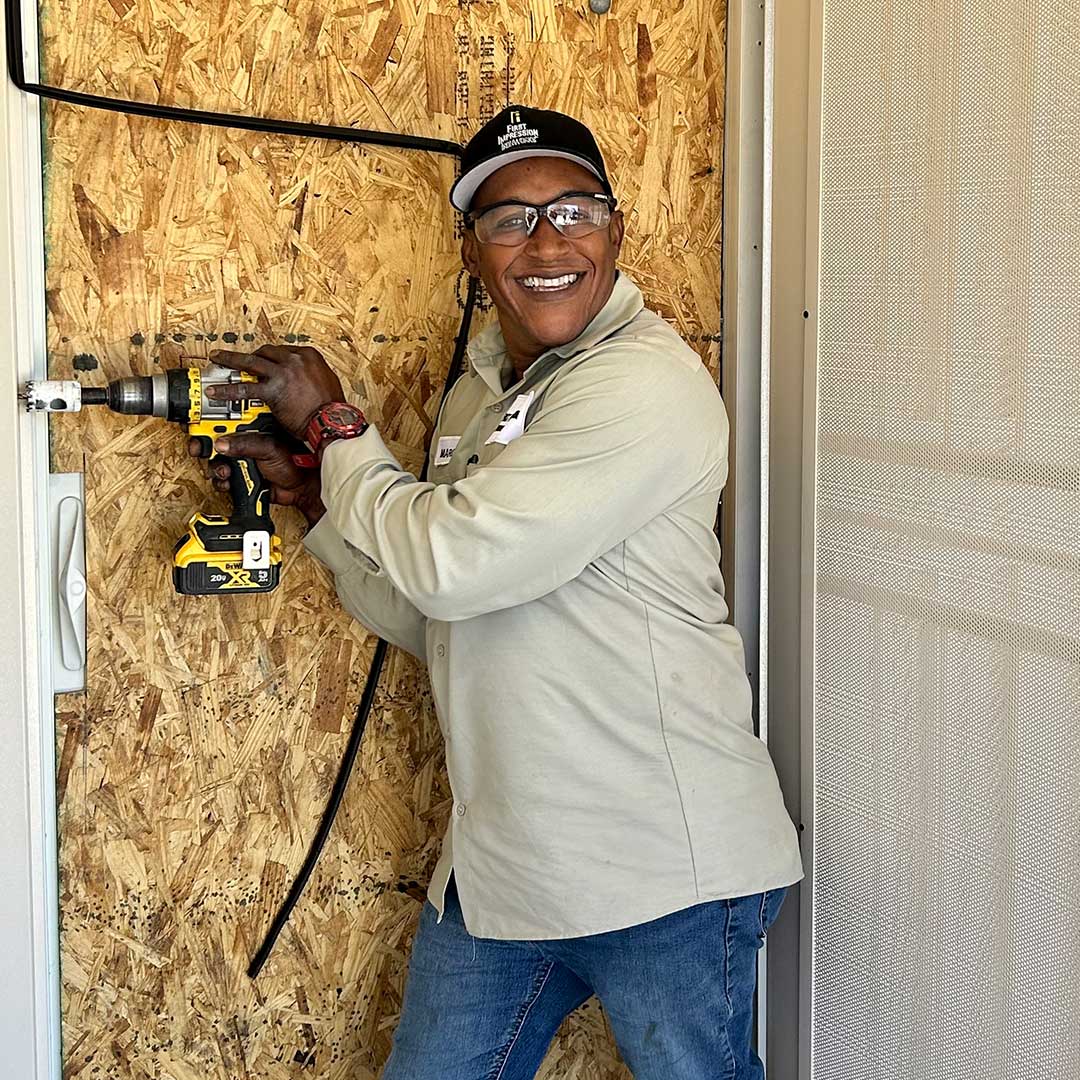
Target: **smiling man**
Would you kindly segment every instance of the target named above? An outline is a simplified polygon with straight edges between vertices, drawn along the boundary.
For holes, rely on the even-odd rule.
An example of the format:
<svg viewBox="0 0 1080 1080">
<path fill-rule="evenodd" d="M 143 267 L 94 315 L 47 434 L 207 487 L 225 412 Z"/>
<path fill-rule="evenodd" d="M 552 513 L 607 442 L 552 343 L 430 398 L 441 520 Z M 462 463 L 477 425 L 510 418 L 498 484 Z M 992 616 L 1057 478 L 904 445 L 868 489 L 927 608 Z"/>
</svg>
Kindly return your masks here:
<svg viewBox="0 0 1080 1080">
<path fill-rule="evenodd" d="M 699 359 L 615 267 L 625 228 L 596 142 L 585 126 L 561 114 L 515 106 L 491 120 L 470 143 L 450 199 L 466 215 L 461 257 L 494 301 L 499 321 L 469 344 L 468 365 L 440 412 L 424 484 L 401 468 L 314 349 L 269 349 L 217 359 L 259 376 L 249 389 L 320 456 L 322 478 L 297 471 L 284 449 L 258 436 L 231 439 L 227 450 L 259 459 L 279 501 L 298 505 L 312 524 L 304 544 L 333 571 L 343 605 L 372 630 L 427 661 L 445 743 L 453 809 L 413 946 L 401 1020 L 383 1080 L 526 1080 L 534 1075 L 562 1019 L 593 994 L 605 1009 L 621 1053 L 638 1080 L 747 1080 L 764 1075 L 751 1040 L 757 952 L 791 884 L 803 876 L 798 845 L 766 747 L 754 734 L 741 640 L 727 619 L 714 523 L 726 471 L 727 423 L 716 386 Z"/>
</svg>

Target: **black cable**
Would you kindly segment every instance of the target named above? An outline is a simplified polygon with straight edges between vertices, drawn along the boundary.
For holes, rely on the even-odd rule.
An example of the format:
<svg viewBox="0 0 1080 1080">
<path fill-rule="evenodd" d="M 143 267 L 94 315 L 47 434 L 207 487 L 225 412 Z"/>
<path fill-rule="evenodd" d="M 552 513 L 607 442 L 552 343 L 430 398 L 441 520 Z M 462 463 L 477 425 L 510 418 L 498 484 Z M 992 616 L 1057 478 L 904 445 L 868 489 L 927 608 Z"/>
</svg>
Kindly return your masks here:
<svg viewBox="0 0 1080 1080">
<path fill-rule="evenodd" d="M 286 924 L 319 858 L 345 793 L 374 699 L 388 645 L 381 638 L 377 644 L 363 693 L 328 803 L 306 857 L 287 896 L 267 932 L 262 944 L 251 961 L 247 970 L 248 977 L 255 978 L 267 960 L 279 935 Z M 477 296 L 478 280 L 470 277 L 466 299 L 452 359 L 442 394 L 443 400 L 461 371 L 471 319 Z M 427 457 L 420 475 L 421 481 L 426 477 Z"/>
<path fill-rule="evenodd" d="M 365 686 L 334 785 L 318 829 L 312 840 L 308 853 L 286 897 L 269 928 L 261 945 L 250 962 L 246 972 L 253 979 L 257 977 L 270 954 L 278 937 L 286 924 L 312 873 L 331 829 L 348 783 L 374 698 L 387 649 L 387 642 L 380 638 L 377 643 Z"/>
<path fill-rule="evenodd" d="M 6 40 L 9 75 L 17 88 L 30 94 L 75 105 L 161 119 L 271 133 L 445 153 L 461 158 L 463 150 L 459 144 L 445 140 L 418 136 L 189 109 L 88 94 L 29 81 L 25 78 L 20 0 L 5 0 Z M 327 806 L 304 862 L 246 973 L 253 979 L 258 975 L 305 887 L 323 849 L 347 787 L 377 689 L 388 645 L 379 639 L 355 718 Z M 460 373 L 477 294 L 477 280 L 471 277 L 443 397 Z M 426 475 L 426 459 L 421 479 Z"/>
<path fill-rule="evenodd" d="M 368 144 L 449 154 L 459 158 L 463 152 L 461 145 L 448 140 L 396 133 L 208 111 L 134 101 L 84 93 L 46 84 L 28 82 L 25 75 L 20 0 L 5 0 L 6 38 L 9 74 L 15 86 L 24 92 L 70 104 L 134 115 L 213 126 L 239 128 L 259 132 L 328 139 L 350 143 Z"/>
</svg>

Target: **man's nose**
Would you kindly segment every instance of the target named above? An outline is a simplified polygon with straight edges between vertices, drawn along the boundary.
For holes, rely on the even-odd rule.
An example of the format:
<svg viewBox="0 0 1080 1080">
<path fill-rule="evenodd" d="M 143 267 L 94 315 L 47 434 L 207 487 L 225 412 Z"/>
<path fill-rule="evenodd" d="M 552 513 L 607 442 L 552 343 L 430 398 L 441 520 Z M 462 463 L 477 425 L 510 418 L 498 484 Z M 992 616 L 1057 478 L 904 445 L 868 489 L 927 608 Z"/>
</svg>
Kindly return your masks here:
<svg viewBox="0 0 1080 1080">
<path fill-rule="evenodd" d="M 527 243 L 527 251 L 529 255 L 539 260 L 550 259 L 563 254 L 572 246 L 567 238 L 560 233 L 546 216 L 541 216 L 534 230 Z"/>
</svg>

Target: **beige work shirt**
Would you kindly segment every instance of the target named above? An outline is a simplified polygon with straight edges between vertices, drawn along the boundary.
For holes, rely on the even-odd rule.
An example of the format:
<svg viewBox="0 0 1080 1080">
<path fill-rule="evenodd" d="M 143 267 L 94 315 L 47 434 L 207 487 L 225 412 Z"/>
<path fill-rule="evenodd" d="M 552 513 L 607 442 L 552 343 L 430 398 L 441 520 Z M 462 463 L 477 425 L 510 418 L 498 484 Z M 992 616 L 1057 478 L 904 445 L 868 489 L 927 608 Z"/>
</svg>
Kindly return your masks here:
<svg viewBox="0 0 1080 1080">
<path fill-rule="evenodd" d="M 726 471 L 727 420 L 716 386 L 700 359 L 659 316 L 643 308 L 640 290 L 621 274 L 607 303 L 578 339 L 544 354 L 517 381 L 497 325 L 479 334 L 468 349 L 468 367 L 444 402 L 431 446 L 430 481 L 422 483 L 399 466 L 375 429 L 325 449 L 321 487 L 328 514 L 305 537 L 306 547 L 332 570 L 343 605 L 370 629 L 427 661 L 446 750 L 454 806 L 428 896 L 442 915 L 444 887 L 453 868 L 467 930 L 477 936 L 507 939 L 563 938 L 625 928 L 702 902 L 789 885 L 803 876 L 799 847 L 766 746 L 754 734 L 741 639 L 727 619 L 714 522 Z"/>
</svg>

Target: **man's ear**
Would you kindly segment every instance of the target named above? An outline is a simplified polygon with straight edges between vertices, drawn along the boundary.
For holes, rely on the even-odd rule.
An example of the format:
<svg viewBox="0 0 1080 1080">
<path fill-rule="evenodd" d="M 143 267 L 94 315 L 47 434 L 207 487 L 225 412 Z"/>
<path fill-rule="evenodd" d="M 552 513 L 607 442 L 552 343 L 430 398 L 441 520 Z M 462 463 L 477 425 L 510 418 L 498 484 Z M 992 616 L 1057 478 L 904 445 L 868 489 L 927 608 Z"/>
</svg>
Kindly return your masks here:
<svg viewBox="0 0 1080 1080">
<path fill-rule="evenodd" d="M 470 229 L 465 229 L 462 235 L 461 250 L 462 263 L 469 274 L 473 277 L 480 278 L 478 247 L 474 231 Z"/>
<path fill-rule="evenodd" d="M 617 210 L 612 213 L 609 225 L 609 237 L 616 250 L 617 255 L 621 249 L 621 245 L 624 237 L 625 226 L 623 214 L 621 210 Z"/>
</svg>

